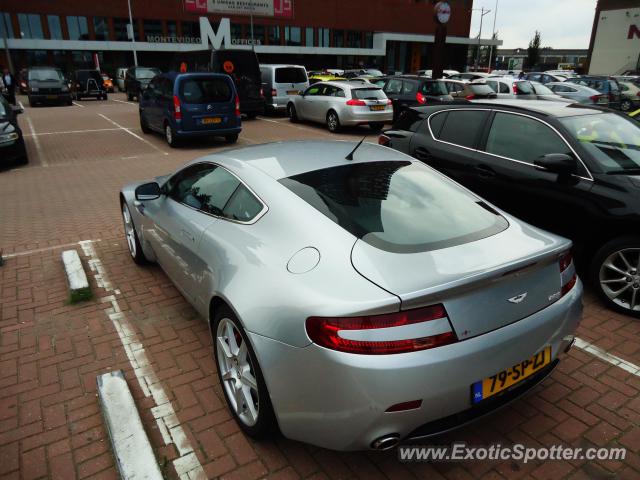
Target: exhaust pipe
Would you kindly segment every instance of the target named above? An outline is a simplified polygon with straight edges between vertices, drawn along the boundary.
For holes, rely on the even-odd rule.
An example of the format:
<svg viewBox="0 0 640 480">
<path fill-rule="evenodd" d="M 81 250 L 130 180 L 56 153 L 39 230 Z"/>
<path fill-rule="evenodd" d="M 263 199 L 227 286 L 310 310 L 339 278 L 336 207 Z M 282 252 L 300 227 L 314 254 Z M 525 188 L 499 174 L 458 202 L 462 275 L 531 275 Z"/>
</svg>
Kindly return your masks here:
<svg viewBox="0 0 640 480">
<path fill-rule="evenodd" d="M 400 441 L 400 438 L 398 434 L 388 434 L 378 438 L 371 443 L 371 448 L 375 450 L 384 451 L 392 449 L 398 445 Z"/>
</svg>

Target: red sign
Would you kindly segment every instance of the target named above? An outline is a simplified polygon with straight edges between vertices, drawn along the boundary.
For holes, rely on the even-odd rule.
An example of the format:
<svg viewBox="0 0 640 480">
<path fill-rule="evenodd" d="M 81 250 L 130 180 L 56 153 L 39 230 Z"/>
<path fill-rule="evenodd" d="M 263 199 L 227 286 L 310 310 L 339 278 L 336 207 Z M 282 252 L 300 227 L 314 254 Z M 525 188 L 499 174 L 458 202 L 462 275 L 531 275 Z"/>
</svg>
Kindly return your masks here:
<svg viewBox="0 0 640 480">
<path fill-rule="evenodd" d="M 273 0 L 274 8 L 274 16 L 276 17 L 293 18 L 293 0 Z"/>
<path fill-rule="evenodd" d="M 226 73 L 231 74 L 234 70 L 235 68 L 234 63 L 228 60 L 223 63 L 223 68 Z"/>
<path fill-rule="evenodd" d="M 207 14 L 207 0 L 185 0 L 185 11 L 189 12 L 198 13 L 202 13 Z"/>
</svg>

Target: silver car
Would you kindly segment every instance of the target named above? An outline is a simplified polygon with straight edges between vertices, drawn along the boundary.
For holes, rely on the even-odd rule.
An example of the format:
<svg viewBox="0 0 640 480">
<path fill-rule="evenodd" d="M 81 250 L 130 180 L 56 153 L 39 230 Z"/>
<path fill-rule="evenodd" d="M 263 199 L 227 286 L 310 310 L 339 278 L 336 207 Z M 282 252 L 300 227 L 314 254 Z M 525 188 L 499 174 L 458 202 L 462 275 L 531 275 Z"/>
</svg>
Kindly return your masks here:
<svg viewBox="0 0 640 480">
<path fill-rule="evenodd" d="M 135 262 L 157 261 L 184 296 L 210 325 L 219 379 L 229 407 L 243 432 L 260 438 L 277 428 L 289 438 L 336 450 L 389 449 L 402 440 L 426 437 L 455 428 L 505 405 L 546 378 L 572 344 L 582 309 L 582 285 L 576 275 L 568 241 L 513 218 L 419 161 L 389 148 L 362 142 L 299 141 L 258 145 L 197 158 L 171 175 L 123 187 L 120 198 L 127 243 Z"/>
<path fill-rule="evenodd" d="M 598 91 L 589 87 L 569 82 L 552 82 L 546 84 L 546 87 L 553 91 L 554 93 L 577 103 L 586 104 L 594 104 L 606 107 L 610 104 L 609 103 L 607 95 L 602 94 Z"/>
<path fill-rule="evenodd" d="M 331 81 L 315 83 L 300 95 L 291 98 L 287 106 L 288 116 L 293 123 L 303 120 L 325 123 L 330 132 L 337 132 L 344 126 L 369 125 L 372 129 L 377 131 L 382 129 L 385 123 L 393 121 L 393 107 L 392 103 L 380 87 L 364 82 Z"/>
<path fill-rule="evenodd" d="M 306 70 L 303 66 L 299 65 L 269 64 L 260 64 L 261 77 L 262 81 L 265 99 L 265 106 L 267 111 L 274 112 L 279 111 L 284 112 L 291 96 L 297 95 L 309 87 L 309 82 Z"/>
</svg>

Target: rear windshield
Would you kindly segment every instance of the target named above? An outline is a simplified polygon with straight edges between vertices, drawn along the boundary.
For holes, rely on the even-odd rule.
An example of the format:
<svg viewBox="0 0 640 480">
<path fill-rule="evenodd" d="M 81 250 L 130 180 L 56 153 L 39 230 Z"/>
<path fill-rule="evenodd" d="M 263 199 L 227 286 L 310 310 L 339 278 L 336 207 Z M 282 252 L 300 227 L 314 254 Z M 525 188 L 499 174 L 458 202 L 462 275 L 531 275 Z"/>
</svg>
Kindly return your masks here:
<svg viewBox="0 0 640 480">
<path fill-rule="evenodd" d="M 374 100 L 385 99 L 387 98 L 382 89 L 378 88 L 360 88 L 356 89 L 351 90 L 353 98 L 358 99 L 365 100 L 369 99 Z"/>
<path fill-rule="evenodd" d="M 275 73 L 275 83 L 303 83 L 307 81 L 307 77 L 306 72 L 304 68 L 296 67 L 285 67 L 281 68 L 276 68 Z"/>
<path fill-rule="evenodd" d="M 136 68 L 135 73 L 135 77 L 139 79 L 150 79 L 154 77 L 160 73 L 160 70 L 153 68 Z"/>
<path fill-rule="evenodd" d="M 251 80 L 259 85 L 261 82 L 261 75 L 256 54 L 252 51 L 234 50 L 219 50 L 214 52 L 213 65 L 213 70 L 216 72 L 230 74 L 234 79 L 243 78 Z"/>
<path fill-rule="evenodd" d="M 180 96 L 185 102 L 194 104 L 203 103 L 225 102 L 231 100 L 232 90 L 230 86 L 229 81 L 224 78 L 214 77 L 209 78 L 193 78 L 183 80 L 180 85 Z"/>
<path fill-rule="evenodd" d="M 60 81 L 64 79 L 62 72 L 59 70 L 51 68 L 53 69 L 39 69 L 29 70 L 28 77 L 29 81 Z"/>
<path fill-rule="evenodd" d="M 83 81 L 89 78 L 91 78 L 99 82 L 103 79 L 102 78 L 98 71 L 76 71 L 76 76 L 78 80 Z"/>
<path fill-rule="evenodd" d="M 521 81 L 516 83 L 518 91 L 518 94 L 529 94 L 534 93 L 534 91 L 530 82 L 526 81 Z"/>
<path fill-rule="evenodd" d="M 471 89 L 474 94 L 480 95 L 484 95 L 495 94 L 495 92 L 489 85 L 485 84 L 468 84 L 469 88 Z"/>
<path fill-rule="evenodd" d="M 444 82 L 426 82 L 422 84 L 421 92 L 425 94 L 433 96 L 448 95 L 448 91 Z"/>
<path fill-rule="evenodd" d="M 397 253 L 413 253 L 444 248 L 469 242 L 495 234 L 507 228 L 508 224 L 504 218 L 473 196 L 425 166 L 407 161 L 383 161 L 379 162 L 348 164 L 309 172 L 279 180 L 282 184 L 334 222 L 365 242 L 380 249 Z"/>
</svg>

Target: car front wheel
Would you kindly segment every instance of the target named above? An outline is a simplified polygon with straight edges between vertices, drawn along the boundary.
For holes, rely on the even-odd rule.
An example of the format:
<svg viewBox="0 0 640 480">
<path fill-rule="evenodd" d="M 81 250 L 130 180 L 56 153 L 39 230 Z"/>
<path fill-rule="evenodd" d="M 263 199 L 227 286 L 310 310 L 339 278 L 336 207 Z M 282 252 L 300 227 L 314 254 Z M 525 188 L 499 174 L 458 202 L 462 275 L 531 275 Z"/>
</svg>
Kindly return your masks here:
<svg viewBox="0 0 640 480">
<path fill-rule="evenodd" d="M 174 130 L 169 123 L 165 123 L 165 139 L 168 145 L 173 148 L 177 147 L 178 141 Z"/>
<path fill-rule="evenodd" d="M 299 120 L 295 106 L 291 103 L 287 105 L 287 110 L 288 116 L 289 118 L 292 123 L 297 123 Z"/>
<path fill-rule="evenodd" d="M 139 114 L 140 121 L 140 125 L 142 132 L 146 134 L 151 133 L 151 131 L 146 120 L 145 119 L 141 111 Z"/>
<path fill-rule="evenodd" d="M 632 106 L 632 104 L 630 100 L 623 100 L 621 103 L 621 107 L 620 105 L 621 110 L 626 112 L 631 110 Z"/>
<path fill-rule="evenodd" d="M 148 262 L 142 250 L 132 218 L 127 203 L 123 201 L 122 204 L 122 212 L 125 235 L 131 256 L 136 264 L 146 264 Z"/>
<path fill-rule="evenodd" d="M 622 313 L 640 317 L 640 237 L 626 237 L 611 241 L 603 246 L 596 254 L 592 262 L 590 273 L 591 279 L 602 299 L 612 308 Z"/>
</svg>

